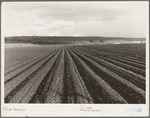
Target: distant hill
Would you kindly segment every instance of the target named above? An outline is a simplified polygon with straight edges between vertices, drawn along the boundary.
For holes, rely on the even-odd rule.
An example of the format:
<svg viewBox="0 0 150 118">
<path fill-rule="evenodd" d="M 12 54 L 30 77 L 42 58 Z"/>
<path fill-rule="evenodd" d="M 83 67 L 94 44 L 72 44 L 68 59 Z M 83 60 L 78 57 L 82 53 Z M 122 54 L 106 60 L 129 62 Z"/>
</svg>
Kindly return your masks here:
<svg viewBox="0 0 150 118">
<path fill-rule="evenodd" d="M 60 43 L 74 43 L 84 41 L 89 41 L 87 42 L 92 41 L 90 42 L 95 41 L 97 41 L 95 42 L 99 41 L 103 42 L 108 41 L 122 40 L 127 41 L 144 41 L 147 39 L 143 38 L 132 38 L 116 37 L 93 37 L 95 36 L 91 37 L 93 36 L 89 37 L 77 37 L 61 36 L 62 37 L 53 36 L 55 37 L 51 36 L 15 36 L 13 37 L 5 37 L 5 43 L 30 43 L 41 44 L 52 43 L 54 44 L 59 42 Z"/>
</svg>

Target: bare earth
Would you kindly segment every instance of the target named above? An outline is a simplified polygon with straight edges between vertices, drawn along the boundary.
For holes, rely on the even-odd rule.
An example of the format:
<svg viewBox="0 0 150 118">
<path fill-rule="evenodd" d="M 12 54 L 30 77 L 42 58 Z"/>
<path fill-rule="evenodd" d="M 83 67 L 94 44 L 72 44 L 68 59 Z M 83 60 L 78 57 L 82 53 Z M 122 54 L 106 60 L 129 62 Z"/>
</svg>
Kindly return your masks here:
<svg viewBox="0 0 150 118">
<path fill-rule="evenodd" d="M 83 45 L 65 46 L 61 45 L 57 46 L 43 46 L 23 45 L 5 46 L 5 64 L 4 87 L 4 97 L 5 103 L 81 103 L 92 104 L 97 103 L 102 104 L 106 103 L 121 104 L 145 104 L 145 90 L 146 86 L 145 75 L 145 55 L 146 57 L 145 48 L 145 44 L 122 44 L 118 45 L 112 44 L 106 45 Z"/>
</svg>

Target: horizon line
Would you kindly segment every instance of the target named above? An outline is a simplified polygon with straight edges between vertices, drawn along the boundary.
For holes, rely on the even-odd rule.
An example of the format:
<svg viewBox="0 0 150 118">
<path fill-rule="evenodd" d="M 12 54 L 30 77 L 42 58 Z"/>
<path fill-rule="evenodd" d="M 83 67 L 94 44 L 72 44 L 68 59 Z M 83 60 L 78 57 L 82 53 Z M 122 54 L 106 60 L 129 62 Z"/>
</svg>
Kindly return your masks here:
<svg viewBox="0 0 150 118">
<path fill-rule="evenodd" d="M 108 37 L 106 36 L 26 36 L 22 35 L 24 36 L 4 36 L 4 38 L 7 37 L 95 37 L 108 38 L 147 38 L 145 37 L 117 37 L 111 36 L 113 37 L 109 36 Z"/>
</svg>

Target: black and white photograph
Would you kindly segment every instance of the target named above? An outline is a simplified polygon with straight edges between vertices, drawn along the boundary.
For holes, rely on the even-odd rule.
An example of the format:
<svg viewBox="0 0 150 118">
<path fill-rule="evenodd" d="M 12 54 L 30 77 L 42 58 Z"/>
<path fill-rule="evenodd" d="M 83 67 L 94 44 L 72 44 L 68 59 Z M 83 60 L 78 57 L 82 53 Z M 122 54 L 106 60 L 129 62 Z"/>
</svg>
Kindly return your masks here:
<svg viewBox="0 0 150 118">
<path fill-rule="evenodd" d="M 100 1 L 77 1 L 39 2 L 34 2 L 2 2 L 1 19 L 2 32 L 1 43 L 1 101 L 2 107 L 1 109 L 3 116 L 87 116 L 107 116 L 111 115 L 118 116 L 148 116 L 149 112 L 149 29 L 149 1 L 106 1 L 108 2 Z"/>
</svg>

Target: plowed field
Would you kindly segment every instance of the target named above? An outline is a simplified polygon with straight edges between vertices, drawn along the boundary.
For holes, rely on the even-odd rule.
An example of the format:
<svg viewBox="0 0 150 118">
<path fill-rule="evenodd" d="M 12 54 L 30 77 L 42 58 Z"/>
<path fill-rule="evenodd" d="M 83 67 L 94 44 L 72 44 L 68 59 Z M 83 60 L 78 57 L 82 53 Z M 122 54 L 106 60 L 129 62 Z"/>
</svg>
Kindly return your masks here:
<svg viewBox="0 0 150 118">
<path fill-rule="evenodd" d="M 5 103 L 71 103 L 81 103 L 92 104 L 96 103 L 101 104 L 105 104 L 109 103 L 116 104 L 145 104 L 146 75 L 145 71 L 146 65 L 146 49 L 145 44 L 121 44 L 119 45 L 97 45 L 63 46 L 56 48 L 42 48 L 36 47 L 35 51 L 30 51 L 24 48 L 24 50 L 19 50 L 14 51 L 15 55 L 11 52 L 8 57 L 7 51 L 5 57 L 5 64 L 4 87 L 4 99 Z"/>
</svg>

